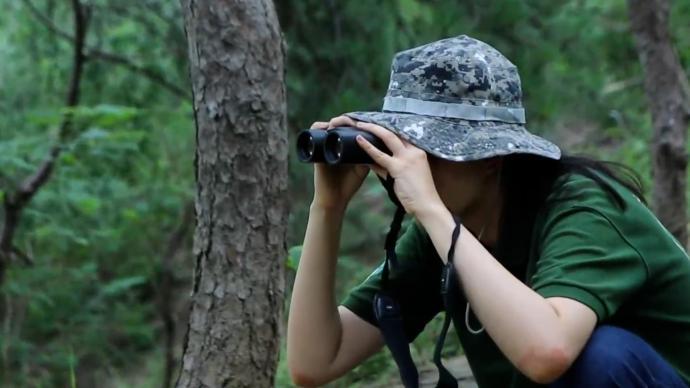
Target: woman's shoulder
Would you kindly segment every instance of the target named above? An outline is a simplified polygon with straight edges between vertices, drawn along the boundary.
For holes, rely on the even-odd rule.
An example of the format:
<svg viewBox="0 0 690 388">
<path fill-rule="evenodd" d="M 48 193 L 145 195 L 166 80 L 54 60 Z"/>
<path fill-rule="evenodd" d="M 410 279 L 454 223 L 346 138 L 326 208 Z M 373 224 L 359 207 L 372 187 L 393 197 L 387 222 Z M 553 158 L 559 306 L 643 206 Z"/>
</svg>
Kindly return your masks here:
<svg viewBox="0 0 690 388">
<path fill-rule="evenodd" d="M 546 205 L 535 224 L 535 232 L 543 238 L 550 233 L 564 228 L 589 229 L 593 241 L 605 240 L 603 234 L 608 233 L 618 235 L 643 256 L 650 258 L 661 256 L 686 257 L 683 248 L 661 223 L 655 215 L 639 197 L 618 180 L 601 173 L 596 173 L 600 181 L 581 174 L 568 174 L 557 179 L 549 196 Z M 582 223 L 583 218 L 589 222 L 596 222 L 600 225 L 607 226 L 594 230 Z"/>
<path fill-rule="evenodd" d="M 536 218 L 535 223 L 535 233 L 542 237 L 557 225 L 567 225 L 577 221 L 582 218 L 594 217 L 606 222 L 619 231 L 625 230 L 632 224 L 641 222 L 648 223 L 654 222 L 653 217 L 645 205 L 634 193 L 618 180 L 599 172 L 592 172 L 591 176 L 578 173 L 570 173 L 562 175 L 555 180 L 542 208 Z"/>
<path fill-rule="evenodd" d="M 575 172 L 563 174 L 555 180 L 545 202 L 545 208 L 566 209 L 575 207 L 582 208 L 590 208 L 607 214 L 624 212 L 629 207 L 636 207 L 641 206 L 646 208 L 642 200 L 619 180 L 601 172 L 592 171 L 587 175 Z"/>
</svg>

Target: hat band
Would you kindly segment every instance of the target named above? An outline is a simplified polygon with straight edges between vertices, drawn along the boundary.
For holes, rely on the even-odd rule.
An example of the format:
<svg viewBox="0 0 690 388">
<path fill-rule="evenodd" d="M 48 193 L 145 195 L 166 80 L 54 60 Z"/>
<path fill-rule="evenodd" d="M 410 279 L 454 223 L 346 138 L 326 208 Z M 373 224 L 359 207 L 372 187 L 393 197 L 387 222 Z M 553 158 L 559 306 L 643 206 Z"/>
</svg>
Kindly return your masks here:
<svg viewBox="0 0 690 388">
<path fill-rule="evenodd" d="M 451 103 L 447 103 L 436 101 L 430 101 L 404 97 L 389 97 L 384 97 L 384 102 L 382 110 L 423 115 L 478 121 L 499 121 L 508 123 L 525 124 L 525 111 L 521 108 L 515 108 Z"/>
</svg>

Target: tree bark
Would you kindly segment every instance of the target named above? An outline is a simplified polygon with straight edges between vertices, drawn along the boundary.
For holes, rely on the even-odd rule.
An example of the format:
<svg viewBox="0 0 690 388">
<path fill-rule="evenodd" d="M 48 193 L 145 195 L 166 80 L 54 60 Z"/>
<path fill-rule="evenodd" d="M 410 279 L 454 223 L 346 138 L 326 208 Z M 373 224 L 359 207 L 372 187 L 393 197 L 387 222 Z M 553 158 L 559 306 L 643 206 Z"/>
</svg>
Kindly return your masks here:
<svg viewBox="0 0 690 388">
<path fill-rule="evenodd" d="M 651 112 L 654 129 L 652 143 L 653 204 L 655 212 L 661 221 L 685 248 L 687 244 L 686 187 L 687 154 L 686 150 L 688 122 L 690 118 L 688 95 L 683 86 L 688 84 L 678 57 L 672 43 L 668 27 L 669 7 L 669 0 L 629 0 L 630 19 L 639 57 L 645 72 L 645 89 Z"/>
<path fill-rule="evenodd" d="M 197 224 L 194 237 L 195 273 L 191 312 L 178 387 L 272 387 L 279 353 L 284 287 L 284 259 L 286 255 L 287 193 L 287 142 L 284 73 L 284 56 L 282 38 L 274 6 L 270 0 L 181 0 L 189 48 L 190 66 L 197 136 L 196 169 L 197 186 L 196 209 Z"/>
</svg>

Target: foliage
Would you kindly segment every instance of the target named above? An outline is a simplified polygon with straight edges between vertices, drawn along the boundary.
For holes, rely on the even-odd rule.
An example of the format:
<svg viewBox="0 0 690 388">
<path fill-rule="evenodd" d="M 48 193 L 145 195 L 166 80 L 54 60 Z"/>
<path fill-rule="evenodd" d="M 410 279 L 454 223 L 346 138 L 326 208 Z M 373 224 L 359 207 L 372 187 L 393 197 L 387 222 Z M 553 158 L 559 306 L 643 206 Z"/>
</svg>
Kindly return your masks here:
<svg viewBox="0 0 690 388">
<path fill-rule="evenodd" d="M 33 266 L 12 262 L 3 287 L 3 315 L 1 385 L 36 386 L 63 386 L 101 380 L 115 369 L 131 367 L 132 361 L 159 346 L 160 326 L 154 302 L 162 252 L 184 206 L 193 195 L 193 142 L 191 102 L 171 94 L 122 66 L 91 59 L 87 60 L 81 91 L 81 105 L 69 111 L 74 120 L 73 131 L 64 137 L 63 150 L 51 179 L 24 211 L 14 243 L 33 260 Z M 5 95 L 0 101 L 0 161 L 3 167 L 2 191 L 10 191 L 37 168 L 57 140 L 56 130 L 65 112 L 64 103 L 71 63 L 71 43 L 58 37 L 38 21 L 21 2 L 12 2 L 0 17 L 0 51 L 5 59 L 0 70 L 0 84 Z M 173 45 L 186 56 L 182 41 L 171 41 L 180 37 L 180 17 L 172 27 L 160 21 L 160 16 L 152 11 L 138 17 L 110 12 L 117 3 L 91 2 L 92 15 L 87 36 L 88 46 L 127 55 L 138 63 L 154 66 L 184 87 L 185 62 L 164 49 Z M 66 33 L 73 33 L 69 2 L 33 2 Z M 176 15 L 176 6 L 159 4 L 169 15 Z M 178 276 L 187 279 L 190 265 L 185 265 Z M 173 26 L 179 33 L 165 38 Z"/>
<path fill-rule="evenodd" d="M 2 288 L 3 319 L 0 343 L 0 386 L 87 386 L 89 381 L 112 380 L 112 386 L 158 386 L 162 365 L 162 325 L 156 303 L 162 256 L 184 208 L 193 196 L 194 127 L 191 100 L 143 73 L 154 73 L 183 91 L 188 90 L 186 45 L 178 3 L 158 0 L 90 0 L 91 17 L 87 34 L 87 47 L 128 58 L 139 70 L 93 56 L 86 62 L 80 105 L 70 112 L 76 118 L 73 132 L 66 134 L 55 174 L 24 211 L 14 243 L 33 260 L 33 265 L 13 261 Z M 311 123 L 353 110 L 378 109 L 388 83 L 390 60 L 396 51 L 448 36 L 466 34 L 485 40 L 506 54 L 520 68 L 530 129 L 564 145 L 567 151 L 582 152 L 626 163 L 641 174 L 648 189 L 651 183 L 648 144 L 650 122 L 642 88 L 642 74 L 628 27 L 626 2 L 521 0 L 482 2 L 474 0 L 383 0 L 375 3 L 350 0 L 280 0 L 276 2 L 287 45 L 288 63 L 287 76 L 289 132 L 291 137 Z M 57 138 L 56 129 L 65 112 L 64 103 L 71 63 L 71 43 L 43 24 L 22 1 L 7 1 L 0 16 L 0 116 L 0 193 L 8 193 L 40 164 Z M 370 177 L 347 211 L 338 265 L 337 294 L 340 299 L 381 260 L 383 240 L 393 210 L 376 178 Z M 286 267 L 291 278 L 297 266 L 313 188 L 311 167 L 290 159 L 291 213 Z M 383 351 L 331 386 L 369 386 L 395 380 L 396 372 L 387 353 Z M 672 30 L 681 61 L 690 72 L 690 1 L 675 1 L 672 13 Z M 60 30 L 72 35 L 70 2 L 35 0 L 31 3 Z M 182 260 L 176 260 L 175 300 L 187 299 L 192 263 L 188 235 Z M 439 316 L 417 340 L 413 348 L 418 365 L 429 361 L 440 322 Z M 290 386 L 284 356 L 278 369 L 277 386 Z M 447 344 L 449 354 L 461 353 L 457 341 Z M 179 326 L 186 326 L 184 314 L 178 316 Z M 142 369 L 154 374 L 142 381 Z"/>
</svg>

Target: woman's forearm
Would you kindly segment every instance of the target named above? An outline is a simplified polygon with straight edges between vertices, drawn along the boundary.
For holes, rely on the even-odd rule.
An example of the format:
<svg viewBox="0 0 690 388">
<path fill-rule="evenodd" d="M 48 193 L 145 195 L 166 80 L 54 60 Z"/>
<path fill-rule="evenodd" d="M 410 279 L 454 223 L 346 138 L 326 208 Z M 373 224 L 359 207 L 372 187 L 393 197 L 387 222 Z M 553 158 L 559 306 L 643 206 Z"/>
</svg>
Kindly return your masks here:
<svg viewBox="0 0 690 388">
<path fill-rule="evenodd" d="M 341 331 L 341 325 L 334 293 L 334 281 L 338 249 L 344 209 L 338 208 L 326 208 L 316 205 L 311 206 L 300 260 L 292 293 L 288 322 L 287 345 L 288 364 L 293 373 L 311 373 L 325 368 L 335 356 L 338 349 Z"/>
<path fill-rule="evenodd" d="M 564 372 L 581 349 L 569 342 L 570 338 L 565 332 L 557 310 L 552 303 L 535 292 L 519 280 L 501 265 L 466 228 L 462 227 L 461 233 L 455 249 L 454 264 L 463 289 L 474 313 L 502 352 L 521 372 L 536 381 L 547 381 L 554 376 Z M 425 228 L 430 236 L 440 256 L 445 261 L 451 241 L 452 232 L 455 225 L 452 215 L 446 208 L 439 208 L 418 215 L 419 220 Z"/>
</svg>

